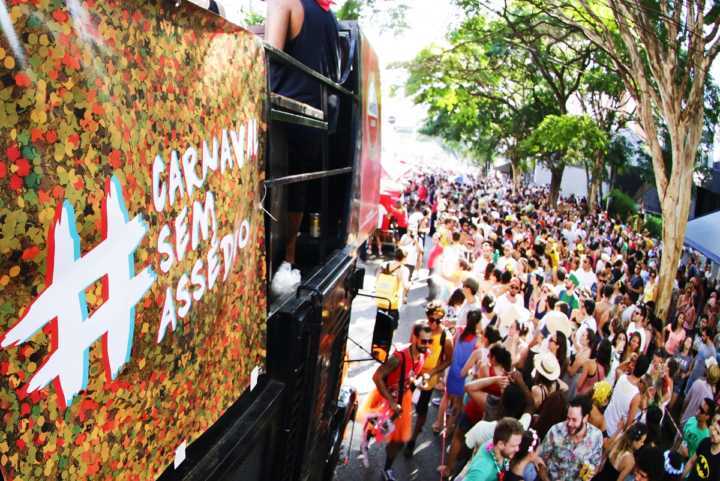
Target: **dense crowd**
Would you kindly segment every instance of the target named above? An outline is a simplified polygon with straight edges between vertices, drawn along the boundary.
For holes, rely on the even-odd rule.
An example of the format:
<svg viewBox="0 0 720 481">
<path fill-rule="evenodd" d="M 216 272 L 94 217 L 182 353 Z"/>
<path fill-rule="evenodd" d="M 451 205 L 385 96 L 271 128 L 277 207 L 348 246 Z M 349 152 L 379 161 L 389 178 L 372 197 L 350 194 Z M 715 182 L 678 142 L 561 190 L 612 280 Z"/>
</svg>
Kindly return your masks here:
<svg viewBox="0 0 720 481">
<path fill-rule="evenodd" d="M 445 439 L 438 472 L 445 478 L 469 481 L 512 480 L 720 480 L 720 369 L 718 365 L 718 285 L 709 263 L 688 252 L 677 272 L 670 313 L 665 320 L 655 315 L 661 245 L 647 233 L 600 210 L 589 212 L 584 199 L 562 198 L 556 207 L 548 206 L 548 191 L 526 186 L 515 193 L 507 180 L 423 174 L 409 182 L 399 200 L 388 210 L 389 228 L 377 231 L 367 247 L 381 254 L 384 241 L 394 244 L 394 255 L 377 273 L 395 278 L 400 306 L 415 280 L 428 282 L 426 318 L 415 322 L 410 344 L 394 349 L 374 374 L 375 387 L 360 408 L 360 420 L 364 421 L 363 450 L 370 438 L 387 443 L 384 479 L 395 480 L 392 464 L 400 453 L 414 456 L 416 441 L 425 424 Z M 402 322 L 402 308 L 388 304 L 378 310 Z M 433 392 L 441 400 L 434 419 L 427 419 Z"/>
</svg>

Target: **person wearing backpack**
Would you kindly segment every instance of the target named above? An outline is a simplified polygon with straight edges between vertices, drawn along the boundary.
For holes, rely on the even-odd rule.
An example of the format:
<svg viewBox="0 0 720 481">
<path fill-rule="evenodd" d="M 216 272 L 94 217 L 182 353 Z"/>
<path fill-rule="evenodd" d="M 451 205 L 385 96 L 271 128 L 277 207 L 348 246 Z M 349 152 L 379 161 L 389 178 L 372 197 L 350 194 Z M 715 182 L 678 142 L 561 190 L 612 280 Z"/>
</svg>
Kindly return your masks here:
<svg viewBox="0 0 720 481">
<path fill-rule="evenodd" d="M 373 357 L 382 362 L 387 358 L 394 332 L 398 328 L 400 306 L 406 301 L 409 288 L 409 270 L 404 264 L 406 253 L 401 249 L 396 249 L 394 260 L 384 263 L 379 270 L 376 276 L 375 289 L 377 308 L 376 320 L 373 334 L 372 347 Z"/>
</svg>

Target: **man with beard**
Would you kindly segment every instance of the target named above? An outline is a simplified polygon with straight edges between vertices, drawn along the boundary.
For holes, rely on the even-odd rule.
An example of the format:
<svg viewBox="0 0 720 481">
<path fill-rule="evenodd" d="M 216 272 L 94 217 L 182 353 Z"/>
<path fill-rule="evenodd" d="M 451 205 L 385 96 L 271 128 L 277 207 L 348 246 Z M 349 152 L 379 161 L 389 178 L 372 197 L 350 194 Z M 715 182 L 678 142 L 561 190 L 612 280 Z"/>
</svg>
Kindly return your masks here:
<svg viewBox="0 0 720 481">
<path fill-rule="evenodd" d="M 580 479 L 590 479 L 601 464 L 602 454 L 603 436 L 600 430 L 587 421 L 592 407 L 591 400 L 584 396 L 579 396 L 570 401 L 566 421 L 554 425 L 548 432 L 541 446 L 539 456 L 546 462 L 546 468 L 542 468 L 539 472 L 540 477 L 545 481 L 574 481 Z"/>
<path fill-rule="evenodd" d="M 419 321 L 414 325 L 413 330 L 412 342 L 408 347 L 395 351 L 376 371 L 373 377 L 376 387 L 368 396 L 358 412 L 359 419 L 369 418 L 371 414 L 377 414 L 389 410 L 393 412 L 394 424 L 394 429 L 388 438 L 388 444 L 386 448 L 386 461 L 382 477 L 386 481 L 396 481 L 397 477 L 392 469 L 392 464 L 405 443 L 411 439 L 412 431 L 412 392 L 410 384 L 423 367 L 425 355 L 433 341 L 432 331 L 427 322 Z M 372 434 L 367 432 L 363 435 Z"/>
<path fill-rule="evenodd" d="M 720 416 L 716 416 L 709 428 L 710 436 L 702 441 L 699 445 L 696 453 L 688 462 L 685 469 L 685 474 L 689 481 L 700 481 L 716 479 L 720 479 Z"/>
<path fill-rule="evenodd" d="M 524 430 L 520 422 L 512 418 L 506 417 L 498 422 L 493 435 L 493 439 L 482 446 L 472 460 L 465 481 L 493 481 L 500 479 L 501 473 L 508 471 L 509 461 L 519 450 Z"/>
</svg>

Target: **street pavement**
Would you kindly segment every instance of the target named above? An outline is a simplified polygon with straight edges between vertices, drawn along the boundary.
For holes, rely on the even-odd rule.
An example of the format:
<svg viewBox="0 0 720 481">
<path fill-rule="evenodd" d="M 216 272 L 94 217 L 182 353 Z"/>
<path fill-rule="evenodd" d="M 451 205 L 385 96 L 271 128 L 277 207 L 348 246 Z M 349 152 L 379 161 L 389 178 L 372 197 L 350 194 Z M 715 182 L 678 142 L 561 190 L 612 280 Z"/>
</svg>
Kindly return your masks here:
<svg viewBox="0 0 720 481">
<path fill-rule="evenodd" d="M 431 424 L 436 419 L 437 408 L 431 403 L 425 428 L 419 437 L 413 458 L 405 458 L 401 452 L 393 466 L 400 481 L 426 481 L 441 480 L 437 468 L 440 463 L 441 437 L 432 433 Z M 345 434 L 343 457 L 347 456 L 347 462 L 342 459 L 336 470 L 335 481 L 377 481 L 382 479 L 382 472 L 385 460 L 384 444 L 371 444 L 369 451 L 369 468 L 365 467 L 360 456 L 360 435 L 362 427 L 359 423 L 349 426 Z M 353 304 L 348 346 L 349 360 L 368 359 L 376 312 L 375 299 L 358 296 Z M 427 286 L 423 279 L 427 276 L 427 270 L 423 269 L 418 273 L 419 281 L 414 281 L 409 294 L 408 303 L 401 308 L 399 326 L 393 338 L 394 343 L 409 343 L 412 326 L 416 320 L 425 319 L 424 310 Z M 379 363 L 374 361 L 351 362 L 346 383 L 357 390 L 361 402 L 374 385 L 372 376 Z M 364 291 L 370 293 L 374 291 L 375 273 L 381 263 L 380 259 L 371 258 L 367 261 Z M 439 398 L 440 394 L 437 390 L 433 396 Z"/>
</svg>

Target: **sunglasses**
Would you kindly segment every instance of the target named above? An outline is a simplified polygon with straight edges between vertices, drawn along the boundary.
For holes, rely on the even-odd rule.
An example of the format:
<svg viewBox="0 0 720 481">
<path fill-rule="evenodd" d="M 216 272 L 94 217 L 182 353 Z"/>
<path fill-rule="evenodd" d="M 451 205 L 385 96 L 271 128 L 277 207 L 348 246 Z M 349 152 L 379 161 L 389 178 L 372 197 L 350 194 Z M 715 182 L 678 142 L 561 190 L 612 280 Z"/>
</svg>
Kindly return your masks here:
<svg viewBox="0 0 720 481">
<path fill-rule="evenodd" d="M 441 320 L 439 319 L 434 318 L 430 318 L 429 320 L 428 318 L 428 323 L 440 323 Z"/>
<path fill-rule="evenodd" d="M 433 340 L 431 339 L 420 339 L 419 341 L 421 345 L 428 345 L 432 344 Z"/>
</svg>

